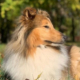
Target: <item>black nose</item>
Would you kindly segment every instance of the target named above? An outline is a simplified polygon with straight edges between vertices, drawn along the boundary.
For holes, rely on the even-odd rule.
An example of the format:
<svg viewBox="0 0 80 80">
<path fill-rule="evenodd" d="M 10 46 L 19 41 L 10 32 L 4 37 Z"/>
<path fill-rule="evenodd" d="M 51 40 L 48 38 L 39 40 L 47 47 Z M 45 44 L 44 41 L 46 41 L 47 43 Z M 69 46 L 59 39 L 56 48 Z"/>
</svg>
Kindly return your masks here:
<svg viewBox="0 0 80 80">
<path fill-rule="evenodd" d="M 66 40 L 69 38 L 65 35 L 63 35 L 63 39 Z"/>
</svg>

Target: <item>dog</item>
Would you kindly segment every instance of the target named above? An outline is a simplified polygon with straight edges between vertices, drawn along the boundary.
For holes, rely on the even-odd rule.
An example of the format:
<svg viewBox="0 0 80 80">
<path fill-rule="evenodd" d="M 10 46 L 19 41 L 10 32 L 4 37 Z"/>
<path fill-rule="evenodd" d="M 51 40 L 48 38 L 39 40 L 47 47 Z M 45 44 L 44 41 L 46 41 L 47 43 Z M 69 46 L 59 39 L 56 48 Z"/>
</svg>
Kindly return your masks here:
<svg viewBox="0 0 80 80">
<path fill-rule="evenodd" d="M 64 46 L 64 42 L 66 37 L 60 32 L 55 29 L 51 22 L 49 14 L 46 11 L 40 10 L 35 9 L 35 8 L 28 7 L 24 9 L 23 14 L 19 17 L 17 25 L 19 26 L 16 28 L 10 41 L 7 45 L 7 47 L 5 51 L 4 58 L 2 66 L 3 70 L 7 73 L 8 73 L 11 78 L 11 80 L 66 80 L 67 76 L 67 71 L 69 60 L 69 56 L 68 56 L 66 47 Z"/>
</svg>

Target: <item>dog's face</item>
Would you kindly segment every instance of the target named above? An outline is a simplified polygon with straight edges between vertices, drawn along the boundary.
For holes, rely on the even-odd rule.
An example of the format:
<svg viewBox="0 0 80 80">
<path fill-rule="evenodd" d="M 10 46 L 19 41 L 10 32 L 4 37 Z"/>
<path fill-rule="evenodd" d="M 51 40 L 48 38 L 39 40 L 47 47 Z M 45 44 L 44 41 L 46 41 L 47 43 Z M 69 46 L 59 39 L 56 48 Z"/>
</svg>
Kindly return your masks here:
<svg viewBox="0 0 80 80">
<path fill-rule="evenodd" d="M 37 24 L 35 29 L 32 31 L 32 34 L 36 33 L 37 34 L 36 37 L 41 37 L 40 38 L 41 40 L 45 42 L 52 43 L 50 42 L 57 43 L 61 43 L 63 39 L 63 37 L 61 33 L 59 31 L 55 30 L 49 18 L 42 15 L 37 15 L 35 19 L 40 21 L 33 22 Z M 39 16 L 40 19 L 38 19 Z M 38 22 L 39 23 L 37 23 L 37 22 Z M 37 36 L 37 35 L 38 35 L 39 36 Z"/>
<path fill-rule="evenodd" d="M 37 47 L 39 44 L 47 44 L 48 43 L 49 44 L 54 43 L 55 44 L 59 44 L 63 42 L 64 41 L 63 36 L 59 31 L 55 30 L 54 26 L 52 25 L 51 21 L 47 12 L 39 10 L 38 12 L 36 9 L 30 8 L 26 8 L 23 13 L 25 20 L 24 19 L 25 22 L 23 23 L 28 25 L 27 30 L 28 34 L 27 32 L 28 37 L 27 41 L 29 41 L 26 43 L 29 43 L 30 40 L 30 43 L 36 44 Z"/>
</svg>

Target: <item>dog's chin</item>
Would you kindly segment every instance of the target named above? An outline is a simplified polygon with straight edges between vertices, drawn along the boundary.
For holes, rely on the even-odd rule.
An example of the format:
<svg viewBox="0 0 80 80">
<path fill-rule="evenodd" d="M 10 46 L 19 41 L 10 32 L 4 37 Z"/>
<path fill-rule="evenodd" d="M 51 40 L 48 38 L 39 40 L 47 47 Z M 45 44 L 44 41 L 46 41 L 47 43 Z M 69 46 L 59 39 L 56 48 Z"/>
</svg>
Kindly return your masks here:
<svg viewBox="0 0 80 80">
<path fill-rule="evenodd" d="M 63 45 L 64 43 L 64 41 L 58 42 L 54 42 L 47 40 L 44 41 L 50 45 L 50 46 L 59 47 Z"/>
<path fill-rule="evenodd" d="M 54 44 L 56 43 L 52 43 L 49 45 L 56 47 L 60 47 L 62 45 L 64 44 L 57 44 L 59 43 Z"/>
</svg>

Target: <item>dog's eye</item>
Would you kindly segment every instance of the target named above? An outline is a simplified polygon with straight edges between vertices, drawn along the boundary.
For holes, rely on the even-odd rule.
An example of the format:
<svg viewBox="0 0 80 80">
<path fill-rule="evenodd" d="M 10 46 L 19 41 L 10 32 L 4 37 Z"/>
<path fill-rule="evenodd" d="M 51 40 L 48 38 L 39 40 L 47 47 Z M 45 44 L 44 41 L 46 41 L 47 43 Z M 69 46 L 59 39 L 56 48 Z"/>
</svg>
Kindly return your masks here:
<svg viewBox="0 0 80 80">
<path fill-rule="evenodd" d="M 49 26 L 44 26 L 45 28 L 49 28 Z"/>
</svg>

